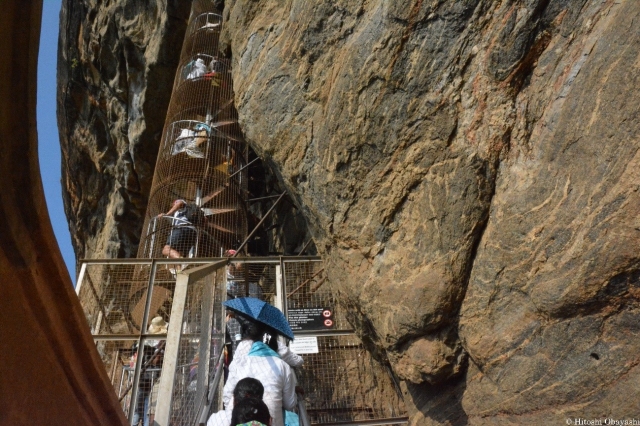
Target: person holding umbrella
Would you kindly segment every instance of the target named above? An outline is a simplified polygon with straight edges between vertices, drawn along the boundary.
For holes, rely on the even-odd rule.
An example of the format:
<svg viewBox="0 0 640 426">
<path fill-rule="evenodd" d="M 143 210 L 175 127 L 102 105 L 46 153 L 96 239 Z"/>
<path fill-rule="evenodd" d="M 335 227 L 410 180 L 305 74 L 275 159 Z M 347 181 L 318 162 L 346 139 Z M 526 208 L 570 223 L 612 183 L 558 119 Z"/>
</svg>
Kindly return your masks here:
<svg viewBox="0 0 640 426">
<path fill-rule="evenodd" d="M 295 389 L 296 383 L 295 376 L 289 365 L 281 359 L 277 352 L 277 336 L 281 335 L 290 339 L 294 338 L 293 333 L 284 315 L 275 307 L 256 298 L 246 297 L 225 301 L 224 306 L 233 311 L 241 327 L 242 340 L 238 346 L 234 358 L 229 367 L 229 375 L 223 391 L 223 401 L 226 407 L 233 405 L 233 391 L 239 380 L 248 377 L 258 379 L 264 386 L 264 394 L 263 399 L 268 407 L 273 419 L 272 426 L 284 426 L 284 410 L 293 410 L 297 402 Z M 263 338 L 266 333 L 270 335 L 269 345 L 263 343 Z"/>
</svg>

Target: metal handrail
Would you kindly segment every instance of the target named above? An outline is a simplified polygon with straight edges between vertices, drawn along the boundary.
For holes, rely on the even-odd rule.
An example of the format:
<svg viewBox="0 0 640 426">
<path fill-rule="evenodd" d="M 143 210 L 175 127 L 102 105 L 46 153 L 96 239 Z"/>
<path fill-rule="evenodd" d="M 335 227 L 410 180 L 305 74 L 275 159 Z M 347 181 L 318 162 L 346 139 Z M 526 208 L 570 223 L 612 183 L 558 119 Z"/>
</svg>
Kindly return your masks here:
<svg viewBox="0 0 640 426">
<path fill-rule="evenodd" d="M 191 36 L 197 32 L 203 30 L 210 30 L 219 31 L 222 24 L 223 19 L 221 15 L 216 13 L 209 12 L 205 12 L 197 16 L 193 20 L 193 25 L 190 32 L 189 36 Z M 217 26 L 207 26 L 207 24 L 212 24 Z M 215 21 L 212 19 L 210 23 L 210 18 L 215 18 Z"/>
<path fill-rule="evenodd" d="M 307 410 L 306 411 L 305 401 L 301 394 L 297 393 L 296 392 L 297 398 L 298 414 L 300 426 L 311 426 L 310 419 Z"/>
<path fill-rule="evenodd" d="M 282 260 L 284 262 L 315 262 L 323 260 L 320 256 L 315 255 L 311 256 L 276 256 L 254 257 L 248 257 L 238 256 L 233 259 L 233 262 L 244 263 L 278 263 Z M 79 263 L 83 264 L 93 265 L 100 264 L 149 264 L 156 263 L 160 265 L 175 263 L 175 259 L 164 258 L 159 258 L 137 259 L 133 258 L 127 259 L 123 258 L 113 259 L 81 259 Z M 226 257 L 209 257 L 196 259 L 190 258 L 181 258 L 181 263 L 196 264 L 204 264 L 229 259 Z"/>
<path fill-rule="evenodd" d="M 224 342 L 220 346 L 220 356 L 217 365 L 216 373 L 209 385 L 206 397 L 207 401 L 206 405 L 203 400 L 198 403 L 198 410 L 199 416 L 196 416 L 197 420 L 194 426 L 202 426 L 206 425 L 213 402 L 216 388 L 219 386 L 222 376 L 224 357 Z"/>
</svg>

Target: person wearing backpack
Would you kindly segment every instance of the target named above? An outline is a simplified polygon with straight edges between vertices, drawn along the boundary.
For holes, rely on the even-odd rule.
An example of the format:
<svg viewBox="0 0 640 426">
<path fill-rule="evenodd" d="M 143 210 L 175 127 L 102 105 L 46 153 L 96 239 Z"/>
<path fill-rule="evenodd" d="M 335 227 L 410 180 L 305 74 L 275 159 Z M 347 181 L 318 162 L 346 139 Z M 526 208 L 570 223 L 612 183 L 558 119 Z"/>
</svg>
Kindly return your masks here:
<svg viewBox="0 0 640 426">
<path fill-rule="evenodd" d="M 171 209 L 166 213 L 160 213 L 157 217 L 171 217 L 172 225 L 170 232 L 165 245 L 162 250 L 162 255 L 175 259 L 183 257 L 188 253 L 190 249 L 195 243 L 197 234 L 193 222 L 195 214 L 194 210 L 200 210 L 197 206 L 188 204 L 184 199 L 176 199 L 173 203 Z"/>
</svg>

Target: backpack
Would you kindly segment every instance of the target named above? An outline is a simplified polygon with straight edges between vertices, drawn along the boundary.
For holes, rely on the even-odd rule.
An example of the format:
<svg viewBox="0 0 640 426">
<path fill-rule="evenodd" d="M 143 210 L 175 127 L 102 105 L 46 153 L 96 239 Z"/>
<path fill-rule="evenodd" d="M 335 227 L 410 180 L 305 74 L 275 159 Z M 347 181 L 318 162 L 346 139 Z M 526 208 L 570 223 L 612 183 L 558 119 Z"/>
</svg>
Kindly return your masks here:
<svg viewBox="0 0 640 426">
<path fill-rule="evenodd" d="M 192 224 L 195 225 L 201 225 L 204 221 L 204 213 L 201 208 L 194 203 L 187 203 L 184 208 L 185 212 L 183 217 Z"/>
</svg>

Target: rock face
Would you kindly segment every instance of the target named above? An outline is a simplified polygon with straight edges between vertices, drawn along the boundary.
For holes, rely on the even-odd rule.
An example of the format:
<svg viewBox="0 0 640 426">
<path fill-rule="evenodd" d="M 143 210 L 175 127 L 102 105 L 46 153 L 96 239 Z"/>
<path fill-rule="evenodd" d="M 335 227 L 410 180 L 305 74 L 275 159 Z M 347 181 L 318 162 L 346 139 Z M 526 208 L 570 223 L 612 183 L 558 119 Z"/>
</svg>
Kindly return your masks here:
<svg viewBox="0 0 640 426">
<path fill-rule="evenodd" d="M 62 6 L 58 69 L 58 119 L 63 155 L 63 183 L 66 213 L 69 220 L 73 244 L 77 258 L 119 258 L 135 257 L 140 236 L 158 150 L 192 1 L 180 0 L 164 0 L 148 2 L 137 0 L 122 0 L 113 2 L 77 1 L 66 0 Z M 249 244 L 254 253 L 297 253 L 310 238 L 303 215 L 286 197 L 265 224 L 271 231 L 263 231 Z M 283 191 L 268 165 L 256 164 L 261 181 L 257 183 L 251 197 L 268 197 Z M 268 210 L 273 200 L 265 200 L 252 204 L 252 210 L 259 218 Z M 315 247 L 311 244 L 306 254 L 314 254 Z"/>
<path fill-rule="evenodd" d="M 388 364 L 401 381 L 412 424 L 540 424 L 574 418 L 624 418 L 638 414 L 640 279 L 640 137 L 639 130 L 640 2 L 612 0 L 309 1 L 239 0 L 225 4 L 225 39 L 233 62 L 234 88 L 243 131 L 256 153 L 272 166 L 278 184 L 286 187 L 306 219 L 333 285 L 350 311 L 352 322 L 377 360 Z M 167 102 L 189 5 L 177 1 L 147 2 L 126 0 L 105 4 L 66 2 L 62 17 L 59 110 L 66 171 L 67 204 L 78 257 L 126 256 L 134 252 Z M 267 246 L 290 252 L 299 248 L 303 232 Z M 299 215 L 281 212 L 282 222 L 301 223 Z"/>
<path fill-rule="evenodd" d="M 66 213 L 69 220 L 72 239 L 77 258 L 135 257 L 158 150 L 190 8 L 190 2 L 178 0 L 98 2 L 90 0 L 80 1 L 65 0 L 62 5 L 58 65 L 58 119 L 63 155 L 63 183 Z"/>
<path fill-rule="evenodd" d="M 258 154 L 273 160 L 282 179 L 304 211 L 334 286 L 352 312 L 352 319 L 375 354 L 403 380 L 413 424 L 537 423 L 574 417 L 630 416 L 637 412 L 639 374 L 637 348 L 640 281 L 639 100 L 640 3 L 629 1 L 362 1 L 237 1 L 226 4 L 226 38 L 233 61 L 234 85 L 243 131 Z"/>
</svg>

